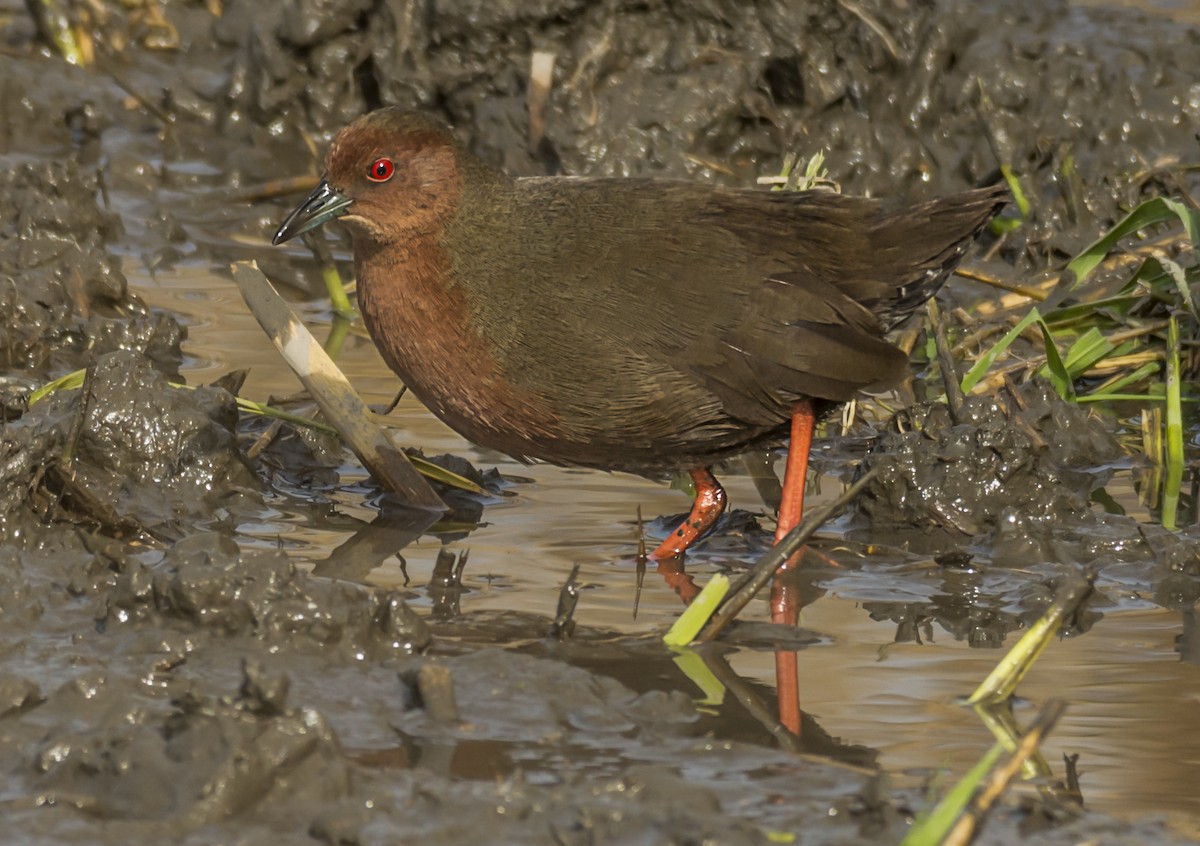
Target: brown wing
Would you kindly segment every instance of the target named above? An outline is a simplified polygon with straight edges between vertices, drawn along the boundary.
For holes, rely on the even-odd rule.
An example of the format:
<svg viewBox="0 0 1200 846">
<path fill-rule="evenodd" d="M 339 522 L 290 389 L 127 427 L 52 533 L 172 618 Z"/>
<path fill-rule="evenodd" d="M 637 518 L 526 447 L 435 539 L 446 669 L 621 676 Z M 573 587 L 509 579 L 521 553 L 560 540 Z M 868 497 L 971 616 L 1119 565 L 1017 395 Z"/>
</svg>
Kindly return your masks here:
<svg viewBox="0 0 1200 846">
<path fill-rule="evenodd" d="M 882 338 L 889 323 L 931 295 L 947 262 L 984 223 L 997 203 L 950 198 L 921 206 L 916 219 L 883 213 L 875 201 L 838 195 L 714 189 L 710 186 L 654 180 L 572 180 L 568 191 L 560 180 L 522 180 L 504 215 L 490 216 L 486 226 L 464 225 L 457 236 L 456 277 L 474 290 L 475 324 L 484 328 L 509 378 L 523 390 L 544 396 L 562 417 L 563 437 L 597 452 L 641 449 L 666 453 L 726 449 L 761 438 L 787 421 L 796 398 L 848 401 L 860 390 L 888 384 L 903 375 L 905 357 Z M 957 205 L 970 210 L 947 221 L 941 211 Z M 590 462 L 582 446 L 575 461 Z"/>
<path fill-rule="evenodd" d="M 721 400 L 728 414 L 755 425 L 785 420 L 797 397 L 847 401 L 863 390 L 883 388 L 902 378 L 906 356 L 883 339 L 888 329 L 903 320 L 935 292 L 966 251 L 977 232 L 1002 204 L 1007 192 L 1001 187 L 930 201 L 895 212 L 884 212 L 872 201 L 832 194 L 715 192 L 700 214 L 712 227 L 732 232 L 750 255 L 768 257 L 794 270 L 766 274 L 762 280 L 736 279 L 745 295 L 738 307 L 721 312 L 709 341 L 691 345 L 675 364 L 697 374 Z"/>
</svg>

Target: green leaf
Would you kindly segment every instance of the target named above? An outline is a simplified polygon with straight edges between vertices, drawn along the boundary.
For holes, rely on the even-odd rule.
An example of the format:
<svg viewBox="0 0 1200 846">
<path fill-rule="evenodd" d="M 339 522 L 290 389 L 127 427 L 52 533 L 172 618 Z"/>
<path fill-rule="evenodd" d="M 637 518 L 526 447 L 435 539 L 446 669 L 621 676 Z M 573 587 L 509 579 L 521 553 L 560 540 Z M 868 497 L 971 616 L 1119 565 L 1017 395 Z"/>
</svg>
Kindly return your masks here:
<svg viewBox="0 0 1200 846">
<path fill-rule="evenodd" d="M 1013 171 L 1010 165 L 1002 164 L 999 169 L 1014 199 L 1022 219 L 1027 219 L 1031 210 L 1031 204 L 1022 186 L 1019 178 Z"/>
<path fill-rule="evenodd" d="M 947 794 L 931 811 L 921 813 L 901 842 L 900 846 L 937 846 L 943 842 L 955 824 L 966 810 L 987 775 L 1005 753 L 1001 744 L 994 744 L 980 760 Z"/>
<path fill-rule="evenodd" d="M 1167 461 L 1162 502 L 1161 522 L 1165 529 L 1175 529 L 1179 498 L 1182 480 L 1184 455 L 1181 395 L 1180 341 L 1177 318 L 1173 315 L 1168 321 L 1167 348 L 1166 401 L 1166 445 Z"/>
<path fill-rule="evenodd" d="M 663 637 L 664 642 L 671 647 L 684 647 L 693 640 L 713 615 L 730 588 L 730 582 L 727 576 L 719 573 L 713 575 L 700 593 L 685 610 Z"/>
<path fill-rule="evenodd" d="M 1069 619 L 1091 592 L 1091 583 L 1081 578 L 1067 584 L 1038 620 L 1030 626 L 968 699 L 968 704 L 993 703 L 1001 702 L 1012 696 L 1021 680 L 1056 636 L 1065 621 Z"/>
<path fill-rule="evenodd" d="M 1077 396 L 1077 401 L 1113 401 L 1126 398 L 1131 395 L 1120 394 L 1121 389 L 1157 373 L 1162 367 L 1156 362 L 1147 362 L 1134 370 L 1102 386 L 1103 391 L 1096 391 L 1084 396 Z M 1159 395 L 1158 399 L 1162 399 L 1163 395 Z"/>
<path fill-rule="evenodd" d="M 1022 332 L 1035 322 L 1041 322 L 1041 315 L 1035 306 L 1011 329 L 998 341 L 977 359 L 975 363 L 964 376 L 961 383 L 961 388 L 964 394 L 968 394 L 983 378 L 991 368 L 999 356 L 1005 352 Z"/>
<path fill-rule="evenodd" d="M 1019 214 L 1018 217 L 997 217 L 992 219 L 989 224 L 990 231 L 994 234 L 1001 235 L 1019 228 L 1029 217 L 1031 205 L 1027 195 L 1024 191 L 1019 178 L 1009 165 L 1003 163 L 1000 167 L 1001 173 L 1013 197 Z"/>
<path fill-rule="evenodd" d="M 1104 259 L 1120 240 L 1150 225 L 1176 220 L 1180 221 L 1193 245 L 1200 244 L 1200 215 L 1179 201 L 1163 197 L 1157 197 L 1140 204 L 1110 230 L 1074 258 L 1067 266 L 1066 270 L 1075 276 L 1069 290 L 1074 290 Z"/>
<path fill-rule="evenodd" d="M 56 391 L 77 389 L 81 387 L 85 378 L 86 371 L 81 369 L 67 374 L 49 382 L 33 391 L 28 398 L 28 405 L 32 406 Z"/>
<path fill-rule="evenodd" d="M 1191 291 L 1188 279 L 1185 271 L 1178 263 L 1165 257 L 1161 257 L 1156 260 L 1163 269 L 1165 273 L 1175 284 L 1183 303 L 1195 319 L 1200 320 L 1200 314 L 1197 310 Z"/>
<path fill-rule="evenodd" d="M 1134 306 L 1145 301 L 1145 294 L 1125 294 L 1088 302 L 1074 304 L 1057 308 L 1045 315 L 1044 319 L 1049 325 L 1058 326 L 1078 320 L 1094 321 L 1107 316 L 1104 311 L 1111 310 L 1122 316 Z"/>
<path fill-rule="evenodd" d="M 1097 363 L 1113 353 L 1116 348 L 1102 334 L 1097 328 L 1092 327 L 1077 339 L 1068 351 L 1063 363 L 1072 380 L 1079 378 L 1082 374 L 1093 367 Z"/>
<path fill-rule="evenodd" d="M 309 418 L 269 406 L 269 405 L 240 397 L 234 397 L 239 409 L 248 413 L 280 420 L 302 427 L 307 428 L 327 434 L 339 436 L 338 430 L 332 426 Z M 193 386 L 172 383 L 172 387 L 191 390 Z"/>
<path fill-rule="evenodd" d="M 1064 399 L 1070 400 L 1074 398 L 1073 381 L 1059 353 L 1051 331 L 1044 321 L 1039 319 L 1038 324 L 1043 334 L 1047 363 L 1039 373 L 1044 371 L 1058 394 Z"/>
<path fill-rule="evenodd" d="M 1122 393 L 1106 392 L 1077 397 L 1077 402 L 1081 403 L 1088 402 L 1130 402 L 1153 403 L 1165 401 L 1165 396 L 1161 393 L 1148 392 L 1144 394 Z"/>
<path fill-rule="evenodd" d="M 439 482 L 444 485 L 487 497 L 488 492 L 476 483 L 420 456 L 410 453 L 407 457 L 421 475 L 431 480 Z"/>
</svg>

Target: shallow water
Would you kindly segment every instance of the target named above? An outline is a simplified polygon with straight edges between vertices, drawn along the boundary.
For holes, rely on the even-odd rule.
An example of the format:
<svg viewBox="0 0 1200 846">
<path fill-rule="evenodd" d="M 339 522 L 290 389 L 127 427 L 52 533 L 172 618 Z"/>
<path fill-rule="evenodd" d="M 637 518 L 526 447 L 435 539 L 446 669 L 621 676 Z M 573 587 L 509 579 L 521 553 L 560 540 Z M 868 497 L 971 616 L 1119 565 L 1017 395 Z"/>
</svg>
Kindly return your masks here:
<svg viewBox="0 0 1200 846">
<path fill-rule="evenodd" d="M 1177 815 L 1184 829 L 1200 834 L 1200 793 L 1195 788 L 1200 736 L 1189 730 L 1200 710 L 1200 632 L 1194 612 L 1167 611 L 1131 589 L 1084 635 L 1053 643 L 1023 682 L 1018 693 L 1032 703 L 1059 696 L 1068 700 L 1068 713 L 1045 747 L 1046 759 L 1061 773 L 1061 755 L 1078 754 L 1084 799 L 1092 810 L 1133 817 L 1155 812 Z M 637 634 L 663 631 L 679 613 L 678 601 L 653 573 L 648 573 L 635 620 L 634 513 L 639 503 L 646 518 L 679 512 L 687 505 L 683 495 L 637 477 L 540 465 L 526 466 L 466 443 L 408 396 L 393 414 L 403 422 L 397 438 L 433 454 L 449 451 L 515 479 L 514 495 L 486 507 L 483 526 L 449 548 L 470 551 L 461 606 L 464 611 L 522 612 L 552 618 L 561 585 L 573 564 L 580 563 L 583 591 L 575 617 L 580 625 Z M 799 654 L 803 711 L 836 740 L 827 753 L 871 758 L 901 784 L 919 786 L 932 769 L 967 770 L 991 741 L 989 733 L 969 709 L 958 705 L 995 665 L 999 650 L 971 647 L 934 623 L 918 642 L 896 643 L 896 623 L 873 620 L 863 603 L 915 599 L 913 582 L 886 561 L 875 569 L 869 559 L 861 567 L 819 580 L 826 593 L 802 611 L 801 624 L 822 639 Z M 253 368 L 243 394 L 254 398 L 293 393 L 298 386 L 245 309 L 232 283 L 197 268 L 183 268 L 148 279 L 129 268 L 132 282 L 150 303 L 188 318 L 187 377 L 193 384 L 208 381 L 235 366 Z M 314 527 L 303 516 L 270 518 L 239 530 L 243 545 L 271 547 L 282 539 L 297 560 L 319 561 L 346 538 L 345 532 Z M 369 404 L 387 404 L 395 393 L 395 380 L 366 339 L 355 335 L 345 346 L 338 362 Z M 430 605 L 423 593 L 441 540 L 425 537 L 403 550 L 417 608 Z M 747 680 L 773 686 L 774 660 L 770 652 L 741 650 L 729 658 L 734 669 Z M 733 506 L 761 513 L 761 502 L 747 476 L 724 474 Z M 1106 488 L 1131 516 L 1148 517 L 1125 473 Z M 405 583 L 396 558 L 370 573 L 370 583 L 391 586 Z M 726 728 L 754 721 L 734 703 L 725 704 Z M 837 480 L 826 476 L 810 504 L 833 498 L 840 490 Z M 369 521 L 372 509 L 347 501 L 337 506 L 346 515 Z M 309 309 L 318 319 L 309 326 L 322 338 L 328 317 Z M 614 675 L 637 678 L 637 661 L 614 671 Z M 765 620 L 766 604 L 758 600 L 747 614 Z M 345 484 L 361 477 L 361 468 L 344 467 Z M 702 563 L 692 569 L 702 576 L 713 568 Z M 1027 706 L 1017 716 L 1032 718 Z"/>
</svg>

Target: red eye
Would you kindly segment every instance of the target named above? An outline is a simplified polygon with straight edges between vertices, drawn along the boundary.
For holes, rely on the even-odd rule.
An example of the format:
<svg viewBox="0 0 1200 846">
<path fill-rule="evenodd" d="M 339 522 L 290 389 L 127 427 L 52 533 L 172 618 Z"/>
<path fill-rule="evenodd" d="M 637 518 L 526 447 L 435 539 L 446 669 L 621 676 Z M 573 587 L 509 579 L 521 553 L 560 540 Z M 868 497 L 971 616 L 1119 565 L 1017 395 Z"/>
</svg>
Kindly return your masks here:
<svg viewBox="0 0 1200 846">
<path fill-rule="evenodd" d="M 379 158 L 371 164 L 367 174 L 369 179 L 376 182 L 385 182 L 393 176 L 395 170 L 393 162 L 387 158 Z"/>
</svg>

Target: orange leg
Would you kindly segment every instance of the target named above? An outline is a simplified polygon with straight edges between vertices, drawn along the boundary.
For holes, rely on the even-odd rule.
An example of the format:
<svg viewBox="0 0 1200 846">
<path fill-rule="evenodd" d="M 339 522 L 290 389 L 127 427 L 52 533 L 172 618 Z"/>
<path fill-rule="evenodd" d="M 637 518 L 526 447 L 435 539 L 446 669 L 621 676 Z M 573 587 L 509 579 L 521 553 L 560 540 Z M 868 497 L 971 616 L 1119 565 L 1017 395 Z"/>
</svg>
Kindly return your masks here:
<svg viewBox="0 0 1200 846">
<path fill-rule="evenodd" d="M 803 401 L 797 405 L 793 412 L 783 491 L 775 538 L 776 544 L 793 528 L 801 522 L 808 463 L 815 423 L 815 418 L 811 402 Z M 780 722 L 797 736 L 800 731 L 800 708 L 797 653 L 789 651 L 778 651 L 775 656 Z M 800 605 L 789 593 L 782 581 L 777 578 L 773 583 L 771 601 L 772 622 L 793 625 L 797 623 Z M 802 557 L 801 553 L 794 556 L 785 564 L 784 569 L 794 567 Z"/>
<path fill-rule="evenodd" d="M 793 528 L 801 522 L 808 464 L 815 422 L 812 404 L 806 400 L 798 404 L 794 410 L 791 423 L 790 440 L 781 502 L 775 538 L 776 544 Z"/>
<path fill-rule="evenodd" d="M 685 552 L 694 542 L 714 525 L 725 509 L 726 503 L 726 493 L 708 468 L 699 468 L 690 471 L 690 475 L 696 490 L 696 496 L 690 513 L 678 529 L 665 539 L 650 557 L 657 560 L 679 556 Z"/>
</svg>

